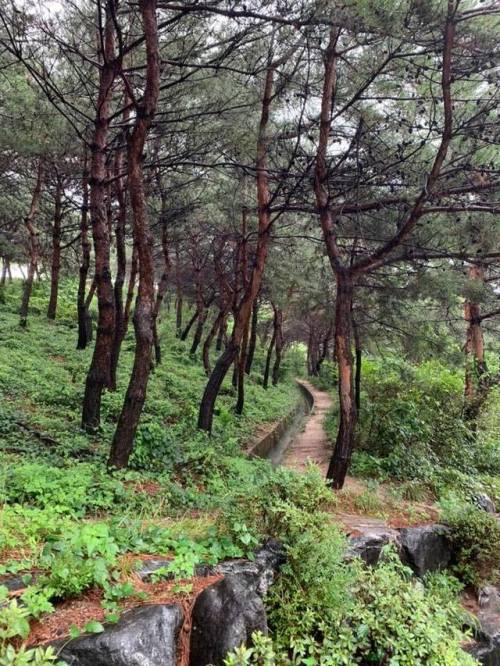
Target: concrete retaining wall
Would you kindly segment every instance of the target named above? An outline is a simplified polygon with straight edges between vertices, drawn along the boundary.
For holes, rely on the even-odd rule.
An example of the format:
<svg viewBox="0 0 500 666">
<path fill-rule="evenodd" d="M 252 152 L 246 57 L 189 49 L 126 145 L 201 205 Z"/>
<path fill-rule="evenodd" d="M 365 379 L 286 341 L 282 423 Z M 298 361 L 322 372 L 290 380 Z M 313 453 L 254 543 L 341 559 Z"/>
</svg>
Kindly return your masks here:
<svg viewBox="0 0 500 666">
<path fill-rule="evenodd" d="M 301 399 L 290 413 L 285 416 L 267 433 L 250 447 L 247 453 L 249 457 L 269 458 L 271 452 L 290 429 L 296 427 L 303 417 L 310 413 L 314 408 L 314 399 L 308 388 L 299 381 L 297 381 L 301 396 Z"/>
</svg>

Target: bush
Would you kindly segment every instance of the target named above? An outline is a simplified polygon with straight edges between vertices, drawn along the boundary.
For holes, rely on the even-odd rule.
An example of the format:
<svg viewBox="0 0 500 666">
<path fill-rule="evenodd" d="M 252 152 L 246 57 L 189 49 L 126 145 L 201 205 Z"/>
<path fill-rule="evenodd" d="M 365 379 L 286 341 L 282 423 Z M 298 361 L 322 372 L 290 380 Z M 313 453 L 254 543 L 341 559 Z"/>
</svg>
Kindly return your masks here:
<svg viewBox="0 0 500 666">
<path fill-rule="evenodd" d="M 460 577 L 466 582 L 478 586 L 487 582 L 497 585 L 500 581 L 500 524 L 497 517 L 461 500 L 455 496 L 451 496 L 446 500 L 442 500 L 441 505 L 443 510 L 442 517 L 443 521 L 450 526 L 457 559 L 455 569 Z"/>
<path fill-rule="evenodd" d="M 103 466 L 87 463 L 74 463 L 69 468 L 57 468 L 46 464 L 33 462 L 6 466 L 3 471 L 0 487 L 0 499 L 11 504 L 15 503 L 31 505 L 38 508 L 48 508 L 57 513 L 68 513 L 80 516 L 101 511 L 125 504 L 130 494 L 123 482 L 110 476 Z"/>
<path fill-rule="evenodd" d="M 365 567 L 359 560 L 347 565 L 344 558 L 345 541 L 338 531 L 330 527 L 319 534 L 304 533 L 288 551 L 289 558 L 277 583 L 271 588 L 268 603 L 272 640 L 255 634 L 253 647 L 237 649 L 225 662 L 227 666 L 243 666 L 251 664 L 271 666 L 308 666 L 312 664 L 335 666 L 358 664 L 389 664 L 466 666 L 476 664 L 475 660 L 463 652 L 460 646 L 463 636 L 461 626 L 468 621 L 456 598 L 461 588 L 456 581 L 442 574 L 433 575 L 425 587 L 411 576 L 411 572 L 401 564 L 395 551 L 386 550 L 383 562 L 376 567 Z"/>
</svg>

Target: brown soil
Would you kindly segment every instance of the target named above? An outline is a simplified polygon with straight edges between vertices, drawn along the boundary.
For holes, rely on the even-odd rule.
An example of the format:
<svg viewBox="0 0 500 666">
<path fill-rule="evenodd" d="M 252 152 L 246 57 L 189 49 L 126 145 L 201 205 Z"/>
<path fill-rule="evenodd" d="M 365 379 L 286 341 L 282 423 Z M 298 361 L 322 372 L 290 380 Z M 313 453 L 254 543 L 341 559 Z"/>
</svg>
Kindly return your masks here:
<svg viewBox="0 0 500 666">
<path fill-rule="evenodd" d="M 199 577 L 183 580 L 148 583 L 141 581 L 135 573 L 123 578 L 132 582 L 136 593 L 145 595 L 145 599 L 139 599 L 135 596 L 124 599 L 120 606 L 120 612 L 142 605 L 159 603 L 163 604 L 176 603 L 182 607 L 184 614 L 184 622 L 179 634 L 177 662 L 178 666 L 187 666 L 189 662 L 189 652 L 192 610 L 197 597 L 204 589 L 220 580 L 222 575 Z M 92 589 L 77 598 L 65 600 L 57 604 L 53 613 L 43 616 L 38 620 L 31 623 L 30 634 L 26 646 L 42 645 L 55 640 L 68 638 L 70 629 L 74 625 L 83 630 L 86 624 L 93 619 L 104 623 L 106 613 L 101 605 L 103 595 L 102 590 Z M 140 556 L 142 560 L 149 558 Z"/>
</svg>

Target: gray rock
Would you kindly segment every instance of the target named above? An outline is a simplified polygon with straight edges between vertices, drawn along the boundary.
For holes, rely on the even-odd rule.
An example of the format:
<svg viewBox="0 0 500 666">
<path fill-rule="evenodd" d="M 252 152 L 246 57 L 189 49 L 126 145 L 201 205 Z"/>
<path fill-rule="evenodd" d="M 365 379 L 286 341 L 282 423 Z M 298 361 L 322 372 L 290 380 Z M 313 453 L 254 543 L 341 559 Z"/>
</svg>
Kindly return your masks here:
<svg viewBox="0 0 500 666">
<path fill-rule="evenodd" d="M 221 574 L 225 576 L 232 575 L 244 575 L 248 579 L 252 579 L 252 583 L 256 591 L 260 596 L 264 596 L 273 582 L 281 566 L 286 560 L 282 544 L 274 539 L 269 539 L 264 545 L 255 552 L 255 560 L 240 559 L 223 562 L 210 569 L 210 573 Z"/>
<path fill-rule="evenodd" d="M 492 613 L 500 614 L 500 587 L 494 586 L 485 586 L 478 591 L 478 601 L 481 611 L 488 611 Z"/>
<path fill-rule="evenodd" d="M 0 580 L 0 585 L 5 587 L 11 592 L 18 591 L 23 589 L 30 585 L 33 585 L 36 579 L 31 573 L 24 574 L 13 576 Z"/>
<path fill-rule="evenodd" d="M 249 643 L 253 632 L 258 630 L 267 635 L 267 618 L 262 598 L 267 592 L 285 558 L 282 545 L 277 540 L 269 540 L 263 547 L 256 551 L 254 560 L 234 560 L 222 563 L 212 568 L 210 572 L 225 575 L 224 579 L 205 589 L 198 597 L 193 608 L 190 653 L 190 666 L 221 665 L 228 652 L 241 645 Z"/>
<path fill-rule="evenodd" d="M 249 644 L 252 632 L 259 630 L 267 635 L 267 620 L 265 610 L 261 596 L 257 593 L 258 579 L 253 572 L 228 575 L 218 582 L 205 589 L 198 597 L 193 608 L 190 650 L 190 666 L 221 666 L 227 653 L 243 644 Z"/>
<path fill-rule="evenodd" d="M 59 654 L 60 658 L 69 666 L 176 666 L 176 641 L 183 622 L 183 613 L 180 606 L 157 604 L 138 607 L 124 614 L 117 624 L 106 626 L 105 631 L 99 634 L 85 635 L 64 643 L 58 642 L 57 646 L 62 647 Z"/>
<path fill-rule="evenodd" d="M 485 493 L 479 493 L 474 496 L 473 500 L 477 507 L 487 512 L 492 514 L 496 513 L 496 506 L 492 499 Z"/>
<path fill-rule="evenodd" d="M 403 559 L 414 571 L 418 576 L 422 576 L 426 573 L 441 570 L 448 566 L 452 557 L 452 551 L 448 528 L 442 525 L 429 525 L 431 526 L 411 527 L 400 529 L 401 542 L 403 551 Z"/>
<path fill-rule="evenodd" d="M 155 573 L 162 569 L 167 569 L 173 559 L 157 558 L 143 561 L 141 568 L 136 573 L 144 582 L 149 582 Z M 161 572 L 161 579 L 166 580 L 174 579 L 174 574 L 167 571 Z"/>
<path fill-rule="evenodd" d="M 475 658 L 482 666 L 500 666 L 500 646 L 486 643 L 473 642 L 465 648 L 465 651 Z"/>
<path fill-rule="evenodd" d="M 479 629 L 477 633 L 476 641 L 467 647 L 467 651 L 479 661 L 484 666 L 500 666 L 500 588 L 492 586 L 488 586 L 481 589 L 478 594 L 479 610 L 477 616 L 479 623 Z"/>
<path fill-rule="evenodd" d="M 395 545 L 398 551 L 402 550 L 398 531 L 388 528 L 386 529 L 373 529 L 368 531 L 364 534 L 349 539 L 349 546 L 347 552 L 347 558 L 360 557 L 367 565 L 375 565 L 379 560 L 383 547 L 391 543 Z"/>
<path fill-rule="evenodd" d="M 198 565 L 195 570 L 196 577 L 204 577 L 216 574 L 227 575 L 245 574 L 258 579 L 257 585 L 260 595 L 266 594 L 268 588 L 272 583 L 280 566 L 285 560 L 284 552 L 281 543 L 274 539 L 269 539 L 263 546 L 256 551 L 254 560 L 240 559 L 228 560 L 216 565 Z M 164 558 L 156 558 L 145 561 L 137 573 L 142 580 L 149 581 L 153 575 L 162 569 L 167 569 L 173 560 Z M 164 570 L 160 575 L 161 579 L 169 580 L 174 578 L 174 574 Z"/>
</svg>

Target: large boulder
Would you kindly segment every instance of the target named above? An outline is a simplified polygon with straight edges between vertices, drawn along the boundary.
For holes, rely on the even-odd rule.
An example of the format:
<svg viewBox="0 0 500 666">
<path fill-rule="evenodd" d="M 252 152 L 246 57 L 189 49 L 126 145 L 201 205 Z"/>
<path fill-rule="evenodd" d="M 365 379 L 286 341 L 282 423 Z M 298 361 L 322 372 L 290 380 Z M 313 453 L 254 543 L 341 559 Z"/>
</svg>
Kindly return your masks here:
<svg viewBox="0 0 500 666">
<path fill-rule="evenodd" d="M 452 551 L 451 542 L 449 536 L 449 528 L 438 524 L 426 526 L 404 528 L 400 530 L 400 535 L 403 554 L 403 559 L 413 570 L 418 576 L 422 576 L 426 573 L 444 569 L 449 565 L 452 558 Z"/>
<path fill-rule="evenodd" d="M 192 625 L 190 649 L 190 666 L 222 665 L 227 653 L 239 646 L 250 643 L 252 632 L 259 631 L 267 635 L 267 618 L 262 598 L 266 593 L 284 559 L 283 549 L 278 542 L 271 540 L 255 553 L 255 560 L 235 560 L 222 563 L 211 570 L 224 575 L 223 579 L 207 588 L 197 597 L 192 614 Z"/>
<path fill-rule="evenodd" d="M 176 645 L 178 634 L 183 622 L 183 612 L 180 606 L 176 605 L 155 604 L 138 607 L 124 614 L 116 624 L 106 626 L 105 631 L 99 634 L 85 635 L 64 643 L 58 655 L 69 666 L 176 666 Z"/>
<path fill-rule="evenodd" d="M 267 619 L 263 602 L 256 590 L 254 575 L 245 574 L 231 574 L 207 588 L 198 597 L 193 608 L 190 653 L 190 666 L 222 665 L 227 653 L 237 647 L 250 641 L 252 633 L 258 630 L 267 635 Z"/>
<path fill-rule="evenodd" d="M 367 565 L 374 565 L 378 563 L 383 547 L 389 544 L 394 544 L 399 553 L 401 549 L 401 545 L 398 531 L 388 528 L 373 528 L 358 536 L 349 538 L 349 544 L 347 552 L 347 558 L 360 557 Z"/>
</svg>

